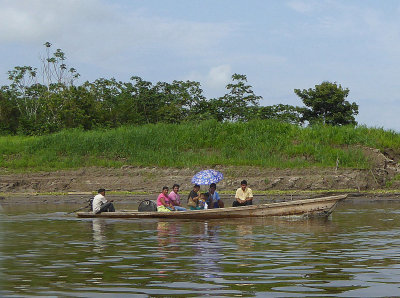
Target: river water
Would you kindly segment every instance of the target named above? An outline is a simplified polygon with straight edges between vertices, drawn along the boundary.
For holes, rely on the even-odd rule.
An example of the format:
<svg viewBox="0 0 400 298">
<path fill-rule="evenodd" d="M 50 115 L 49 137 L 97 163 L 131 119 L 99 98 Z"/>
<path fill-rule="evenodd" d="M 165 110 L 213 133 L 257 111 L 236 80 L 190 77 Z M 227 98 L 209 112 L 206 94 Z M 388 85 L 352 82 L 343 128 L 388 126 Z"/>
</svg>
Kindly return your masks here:
<svg viewBox="0 0 400 298">
<path fill-rule="evenodd" d="M 153 296 L 304 297 L 383 297 L 400 295 L 400 202 L 364 203 L 347 202 L 339 205 L 329 220 L 252 219 L 193 221 L 186 220 L 174 221 L 146 219 L 78 219 L 66 213 L 72 206 L 55 205 L 3 206 L 0 215 L 0 297 L 38 296 L 101 297 Z"/>
</svg>

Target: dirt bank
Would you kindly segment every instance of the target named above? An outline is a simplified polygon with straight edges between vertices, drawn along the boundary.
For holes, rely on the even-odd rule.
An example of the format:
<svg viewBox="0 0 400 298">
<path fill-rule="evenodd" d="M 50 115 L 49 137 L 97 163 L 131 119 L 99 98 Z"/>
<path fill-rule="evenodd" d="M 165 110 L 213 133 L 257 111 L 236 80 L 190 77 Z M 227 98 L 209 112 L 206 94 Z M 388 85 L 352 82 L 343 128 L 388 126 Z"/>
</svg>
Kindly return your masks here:
<svg viewBox="0 0 400 298">
<path fill-rule="evenodd" d="M 400 189 L 400 181 L 394 178 L 400 173 L 400 167 L 397 161 L 375 149 L 363 148 L 364 152 L 370 159 L 373 165 L 370 169 L 342 169 L 339 162 L 338 168 L 270 169 L 272 168 L 249 167 L 216 166 L 214 168 L 224 173 L 224 179 L 218 183 L 219 190 L 232 191 L 238 187 L 242 179 L 246 179 L 253 190 L 263 191 L 270 190 L 314 190 L 351 189 L 357 191 L 379 189 Z M 171 186 L 175 183 L 180 184 L 183 191 L 189 191 L 191 187 L 191 177 L 198 171 L 208 167 L 187 168 L 183 169 L 174 168 L 140 167 L 124 166 L 118 169 L 110 168 L 86 168 L 74 170 L 17 174 L 0 174 L 0 193 L 13 194 L 17 193 L 92 192 L 101 187 L 115 191 L 158 193 L 164 185 Z"/>
</svg>

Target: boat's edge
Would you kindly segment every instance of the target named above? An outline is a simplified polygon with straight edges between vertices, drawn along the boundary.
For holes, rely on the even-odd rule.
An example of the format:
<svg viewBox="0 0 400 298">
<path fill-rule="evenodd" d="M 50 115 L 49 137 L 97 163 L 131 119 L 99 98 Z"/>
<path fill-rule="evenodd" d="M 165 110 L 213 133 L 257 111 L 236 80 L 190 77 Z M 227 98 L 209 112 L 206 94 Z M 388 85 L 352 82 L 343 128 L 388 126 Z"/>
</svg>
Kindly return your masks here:
<svg viewBox="0 0 400 298">
<path fill-rule="evenodd" d="M 240 207 L 231 207 L 205 210 L 170 212 L 148 212 L 128 211 L 106 212 L 98 214 L 94 214 L 91 212 L 77 212 L 76 215 L 80 218 L 160 218 L 183 219 L 202 219 L 242 217 L 253 217 L 266 216 L 264 215 L 254 215 L 252 211 L 260 209 L 279 208 L 301 205 L 309 205 L 321 202 L 333 202 L 332 206 L 329 207 L 328 210 L 323 209 L 310 212 L 310 216 L 314 215 L 319 216 L 327 216 L 331 214 L 337 205 L 337 203 L 347 198 L 347 194 L 333 196 L 298 200 L 263 204 Z M 302 212 L 291 212 L 287 214 L 282 213 L 282 216 L 291 215 L 300 215 L 308 212 L 300 211 Z"/>
</svg>

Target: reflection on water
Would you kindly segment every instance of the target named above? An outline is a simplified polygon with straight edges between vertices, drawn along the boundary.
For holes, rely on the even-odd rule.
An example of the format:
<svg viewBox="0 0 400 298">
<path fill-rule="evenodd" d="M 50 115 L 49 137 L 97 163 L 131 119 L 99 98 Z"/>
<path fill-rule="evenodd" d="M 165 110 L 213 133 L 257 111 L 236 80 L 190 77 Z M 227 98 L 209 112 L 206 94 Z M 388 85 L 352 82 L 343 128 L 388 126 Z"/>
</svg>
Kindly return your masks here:
<svg viewBox="0 0 400 298">
<path fill-rule="evenodd" d="M 238 251 L 242 251 L 245 252 L 250 250 L 253 245 L 252 235 L 253 233 L 253 225 L 241 224 L 243 225 L 237 225 L 237 235 Z"/>
<path fill-rule="evenodd" d="M 327 297 L 374 297 L 395 296 L 399 294 L 400 266 L 400 256 L 397 251 L 400 246 L 400 204 L 396 203 L 380 204 L 342 204 L 329 220 L 296 220 L 260 218 L 229 220 L 190 221 L 154 220 L 78 219 L 63 212 L 58 205 L 40 212 L 7 206 L 0 216 L 0 296 L 58 296 L 97 297 L 101 293 L 109 297 L 133 295 L 154 296 L 208 296 Z"/>
<path fill-rule="evenodd" d="M 157 224 L 157 233 L 158 243 L 160 250 L 173 251 L 177 248 L 174 244 L 178 243 L 177 242 L 177 235 L 179 235 L 180 231 L 178 224 L 176 222 L 160 221 Z"/>
<path fill-rule="evenodd" d="M 94 248 L 94 252 L 100 253 L 105 250 L 104 249 L 106 244 L 106 239 L 104 234 L 106 227 L 106 222 L 100 218 L 96 218 L 92 220 L 93 236 Z"/>
<path fill-rule="evenodd" d="M 201 222 L 197 224 L 200 229 L 200 233 L 197 234 L 197 239 L 195 239 L 195 247 L 194 266 L 197 270 L 197 274 L 201 277 L 210 278 L 216 277 L 218 273 L 223 270 L 219 264 L 222 258 L 221 243 L 219 237 L 219 233 L 220 227 L 218 224 L 212 225 L 207 222 Z"/>
</svg>

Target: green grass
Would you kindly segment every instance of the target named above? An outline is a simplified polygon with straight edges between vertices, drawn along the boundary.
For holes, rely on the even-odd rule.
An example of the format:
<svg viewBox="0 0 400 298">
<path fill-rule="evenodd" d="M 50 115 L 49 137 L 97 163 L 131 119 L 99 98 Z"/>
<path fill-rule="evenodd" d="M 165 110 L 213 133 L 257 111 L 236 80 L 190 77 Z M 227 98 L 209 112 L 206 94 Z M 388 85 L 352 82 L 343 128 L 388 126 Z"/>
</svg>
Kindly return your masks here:
<svg viewBox="0 0 400 298">
<path fill-rule="evenodd" d="M 120 127 L 116 129 L 87 131 L 77 130 L 68 130 L 49 135 L 33 137 L 13 136 L 0 136 L 0 167 L 12 171 L 30 171 L 71 169 L 90 166 L 111 167 L 119 167 L 123 165 L 144 166 L 177 167 L 212 166 L 216 165 L 235 166 L 255 166 L 279 168 L 334 167 L 338 158 L 341 167 L 354 168 L 369 168 L 370 164 L 358 145 L 382 149 L 390 148 L 400 153 L 400 134 L 376 128 L 358 127 L 340 127 L 318 126 L 304 128 L 282 122 L 262 120 L 245 123 L 220 123 L 213 121 L 179 124 L 162 124 Z"/>
</svg>

